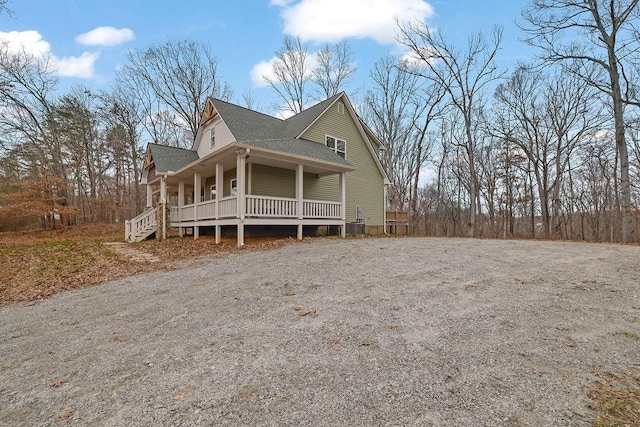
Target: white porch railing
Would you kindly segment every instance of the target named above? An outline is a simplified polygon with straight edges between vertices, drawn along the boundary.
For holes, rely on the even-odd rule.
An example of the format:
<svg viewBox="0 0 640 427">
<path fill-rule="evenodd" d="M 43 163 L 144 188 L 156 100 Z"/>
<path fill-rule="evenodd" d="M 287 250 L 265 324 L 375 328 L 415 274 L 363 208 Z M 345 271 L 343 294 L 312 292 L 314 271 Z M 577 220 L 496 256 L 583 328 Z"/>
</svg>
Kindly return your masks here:
<svg viewBox="0 0 640 427">
<path fill-rule="evenodd" d="M 178 222 L 195 221 L 211 219 L 236 218 L 238 214 L 237 205 L 237 196 L 230 196 L 217 200 L 212 200 L 197 204 L 197 217 L 193 215 L 196 211 L 194 205 L 189 205 L 171 208 L 171 222 Z M 294 198 L 288 198 L 252 195 L 245 195 L 245 215 L 250 217 L 275 218 L 298 218 L 298 201 Z M 341 202 L 313 200 L 303 200 L 303 218 L 324 219 L 341 219 Z M 218 206 L 218 216 L 214 215 L 216 202 Z"/>
<path fill-rule="evenodd" d="M 150 209 L 135 217 L 130 220 L 125 221 L 125 240 L 130 241 L 139 241 L 151 233 L 156 230 L 156 209 Z"/>
<path fill-rule="evenodd" d="M 210 200 L 198 204 L 197 209 L 197 220 L 204 219 L 210 219 L 215 218 L 215 208 L 216 200 Z"/>
<path fill-rule="evenodd" d="M 225 198 L 220 199 L 218 210 L 219 208 L 218 218 L 227 218 L 232 217 L 232 218 L 237 216 L 237 196 L 230 196 Z"/>
<path fill-rule="evenodd" d="M 341 202 L 335 202 L 311 200 L 303 200 L 303 218 L 320 218 L 341 219 Z"/>
<path fill-rule="evenodd" d="M 248 195 L 246 197 L 246 215 L 256 217 L 278 217 L 293 218 L 297 217 L 297 199 L 264 196 Z"/>
</svg>

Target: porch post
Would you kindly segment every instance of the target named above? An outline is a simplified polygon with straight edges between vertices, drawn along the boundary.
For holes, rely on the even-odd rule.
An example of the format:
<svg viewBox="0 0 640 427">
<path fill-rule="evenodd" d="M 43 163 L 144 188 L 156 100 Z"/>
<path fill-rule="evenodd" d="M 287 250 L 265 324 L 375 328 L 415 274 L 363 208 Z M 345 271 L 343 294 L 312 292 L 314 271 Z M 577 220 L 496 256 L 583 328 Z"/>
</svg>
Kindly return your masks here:
<svg viewBox="0 0 640 427">
<path fill-rule="evenodd" d="M 178 222 L 182 221 L 181 220 L 182 207 L 184 206 L 184 201 L 185 185 L 184 181 L 180 181 L 178 187 Z M 179 237 L 183 237 L 183 229 L 182 227 L 178 227 L 179 231 Z"/>
<path fill-rule="evenodd" d="M 341 204 L 341 219 L 343 223 L 341 227 L 341 237 L 346 237 L 346 172 L 340 172 L 340 176 L 339 183 L 340 181 Z"/>
<path fill-rule="evenodd" d="M 146 186 L 146 208 L 148 209 L 153 207 L 153 199 L 152 201 L 153 190 L 151 184 L 147 183 Z"/>
<path fill-rule="evenodd" d="M 224 193 L 224 187 L 223 189 L 224 179 L 224 171 L 222 163 L 216 163 L 215 174 L 216 196 L 216 200 L 214 209 L 215 219 L 219 219 L 219 202 L 222 197 Z"/>
<path fill-rule="evenodd" d="M 167 193 L 166 176 L 162 176 L 161 179 L 160 194 L 162 213 L 161 217 L 162 229 L 162 239 L 164 240 L 166 239 L 167 223 L 166 213 L 167 207 Z"/>
<path fill-rule="evenodd" d="M 200 200 L 201 194 L 201 174 L 197 172 L 194 175 L 194 195 L 193 199 L 194 209 L 194 217 L 193 222 L 194 220 L 193 235 L 195 240 L 199 238 L 199 227 L 195 224 L 197 224 L 197 217 L 198 205 Z"/>
<path fill-rule="evenodd" d="M 214 209 L 215 219 L 218 220 L 220 212 L 219 211 L 219 207 L 220 199 L 224 193 L 223 182 L 224 184 L 224 169 L 222 163 L 216 163 L 215 175 L 216 195 L 216 199 Z M 220 245 L 221 241 L 221 226 L 216 223 L 215 230 L 215 243 Z"/>
<path fill-rule="evenodd" d="M 297 217 L 299 221 L 297 228 L 297 239 L 302 241 L 303 235 L 303 226 L 302 224 L 304 203 L 303 200 L 303 190 L 304 168 L 302 164 L 298 164 L 296 171 L 296 188 L 297 210 Z"/>
<path fill-rule="evenodd" d="M 239 150 L 238 153 L 236 169 L 237 191 L 237 213 L 238 211 L 237 241 L 238 247 L 244 246 L 244 234 L 245 204 L 245 195 L 246 187 L 245 178 L 246 158 L 246 154 L 245 150 Z"/>
</svg>

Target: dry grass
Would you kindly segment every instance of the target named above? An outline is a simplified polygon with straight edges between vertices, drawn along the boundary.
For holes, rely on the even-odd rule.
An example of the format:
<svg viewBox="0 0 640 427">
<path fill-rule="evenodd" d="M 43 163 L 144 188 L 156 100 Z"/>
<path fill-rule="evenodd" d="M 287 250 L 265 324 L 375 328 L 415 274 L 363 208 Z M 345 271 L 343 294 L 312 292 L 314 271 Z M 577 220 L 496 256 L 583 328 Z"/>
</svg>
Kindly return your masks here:
<svg viewBox="0 0 640 427">
<path fill-rule="evenodd" d="M 204 237 L 195 241 L 191 238 L 179 238 L 172 236 L 164 242 L 149 240 L 135 245 L 138 249 L 155 255 L 163 261 L 156 263 L 135 262 L 115 252 L 103 243 L 124 240 L 123 224 L 97 224 L 70 227 L 56 230 L 45 230 L 0 233 L 0 305 L 21 301 L 33 301 L 48 297 L 58 292 L 90 286 L 138 273 L 176 268 L 174 261 L 215 254 L 237 251 L 235 239 L 226 239 L 219 245 L 215 245 L 212 237 Z M 247 239 L 245 250 L 261 250 L 281 246 L 288 243 L 291 239 Z"/>
<path fill-rule="evenodd" d="M 640 369 L 636 372 L 631 372 L 615 374 L 607 372 L 594 371 L 593 373 L 598 379 L 594 386 L 588 391 L 587 395 L 592 401 L 591 407 L 599 414 L 594 426 L 600 427 L 640 426 Z"/>
</svg>

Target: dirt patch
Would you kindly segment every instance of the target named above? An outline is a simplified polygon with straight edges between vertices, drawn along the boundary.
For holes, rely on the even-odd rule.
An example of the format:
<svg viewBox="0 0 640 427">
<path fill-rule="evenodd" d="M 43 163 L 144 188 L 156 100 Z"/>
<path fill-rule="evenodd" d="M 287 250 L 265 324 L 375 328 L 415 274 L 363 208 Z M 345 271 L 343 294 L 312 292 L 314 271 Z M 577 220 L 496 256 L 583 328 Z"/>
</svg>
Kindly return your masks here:
<svg viewBox="0 0 640 427">
<path fill-rule="evenodd" d="M 586 426 L 598 422 L 598 395 L 617 398 L 632 390 L 640 370 L 640 247 L 619 245 L 425 238 L 321 240 L 286 245 L 269 251 L 237 251 L 200 258 L 180 270 L 140 274 L 96 287 L 58 294 L 35 305 L 14 304 L 0 308 L 0 397 L 0 424 L 15 425 L 290 425 L 407 425 Z M 611 373 L 625 382 L 613 386 L 596 373 Z"/>
</svg>

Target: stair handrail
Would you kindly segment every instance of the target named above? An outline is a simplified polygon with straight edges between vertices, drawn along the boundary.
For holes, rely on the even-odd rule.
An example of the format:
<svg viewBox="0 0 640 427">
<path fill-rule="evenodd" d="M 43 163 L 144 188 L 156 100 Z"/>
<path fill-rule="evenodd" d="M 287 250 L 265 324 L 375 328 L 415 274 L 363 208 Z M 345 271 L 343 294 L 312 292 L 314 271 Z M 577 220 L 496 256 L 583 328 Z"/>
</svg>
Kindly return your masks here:
<svg viewBox="0 0 640 427">
<path fill-rule="evenodd" d="M 125 240 L 129 241 L 133 240 L 138 233 L 148 227 L 156 227 L 156 208 L 151 208 L 142 213 L 135 217 L 130 220 L 125 220 Z"/>
</svg>

